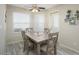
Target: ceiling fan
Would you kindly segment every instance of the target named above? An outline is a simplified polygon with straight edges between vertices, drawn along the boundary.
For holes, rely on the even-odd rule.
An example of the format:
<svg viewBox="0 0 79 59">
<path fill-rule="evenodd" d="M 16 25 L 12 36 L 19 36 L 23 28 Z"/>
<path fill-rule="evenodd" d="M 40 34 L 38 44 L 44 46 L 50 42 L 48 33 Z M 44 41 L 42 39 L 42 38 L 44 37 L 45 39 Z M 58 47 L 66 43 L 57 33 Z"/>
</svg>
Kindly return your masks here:
<svg viewBox="0 0 79 59">
<path fill-rule="evenodd" d="M 43 7 L 39 7 L 35 4 L 33 4 L 31 8 L 29 10 L 33 12 L 40 12 L 41 10 L 45 10 L 45 8 Z"/>
</svg>

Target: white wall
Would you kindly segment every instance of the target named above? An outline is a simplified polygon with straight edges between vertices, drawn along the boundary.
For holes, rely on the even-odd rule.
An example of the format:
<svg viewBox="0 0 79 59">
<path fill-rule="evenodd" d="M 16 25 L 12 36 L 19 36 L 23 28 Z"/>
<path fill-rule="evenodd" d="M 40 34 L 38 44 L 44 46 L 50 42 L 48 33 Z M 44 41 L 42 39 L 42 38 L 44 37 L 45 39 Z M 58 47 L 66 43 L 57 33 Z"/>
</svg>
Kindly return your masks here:
<svg viewBox="0 0 79 59">
<path fill-rule="evenodd" d="M 5 29 L 6 31 L 5 26 L 5 18 L 6 6 L 5 5 L 1 5 L 0 3 L 0 54 L 4 54 L 5 44 Z"/>
<path fill-rule="evenodd" d="M 77 10 L 79 10 L 79 5 L 63 5 L 59 6 L 55 8 L 52 8 L 54 9 L 50 12 L 56 11 L 54 10 L 59 10 L 60 22 L 60 30 L 59 41 L 60 45 L 65 46 L 65 47 L 73 50 L 74 51 L 79 53 L 79 46 L 78 48 L 79 44 L 79 23 L 76 25 L 70 25 L 64 21 L 65 17 L 66 17 L 66 13 L 68 10 L 72 10 L 74 12 Z M 50 26 L 52 24 L 49 24 L 49 28 Z M 49 23 L 51 22 L 50 20 Z"/>
</svg>

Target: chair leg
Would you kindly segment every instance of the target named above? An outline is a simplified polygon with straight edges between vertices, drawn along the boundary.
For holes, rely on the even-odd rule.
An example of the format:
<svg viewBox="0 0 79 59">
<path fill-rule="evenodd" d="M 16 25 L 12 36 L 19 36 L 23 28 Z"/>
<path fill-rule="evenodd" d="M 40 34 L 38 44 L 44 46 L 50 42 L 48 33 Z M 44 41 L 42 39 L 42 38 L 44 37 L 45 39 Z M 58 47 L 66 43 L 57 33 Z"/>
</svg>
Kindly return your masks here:
<svg viewBox="0 0 79 59">
<path fill-rule="evenodd" d="M 30 48 L 29 47 L 29 41 L 28 39 L 26 43 L 28 43 L 26 45 L 27 51 L 27 55 L 29 55 Z"/>
<path fill-rule="evenodd" d="M 54 55 L 58 54 L 57 53 L 57 50 L 55 45 L 54 47 Z"/>
<path fill-rule="evenodd" d="M 25 50 L 25 44 L 24 42 L 23 53 Z"/>
<path fill-rule="evenodd" d="M 27 55 L 29 55 L 29 49 L 27 49 Z"/>
</svg>

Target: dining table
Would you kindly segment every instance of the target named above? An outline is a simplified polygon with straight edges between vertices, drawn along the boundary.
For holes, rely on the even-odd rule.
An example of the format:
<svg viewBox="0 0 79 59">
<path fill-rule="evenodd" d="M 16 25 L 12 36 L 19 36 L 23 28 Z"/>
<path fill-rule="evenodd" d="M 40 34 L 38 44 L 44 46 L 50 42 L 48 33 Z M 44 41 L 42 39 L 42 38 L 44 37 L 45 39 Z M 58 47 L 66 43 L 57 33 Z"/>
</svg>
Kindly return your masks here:
<svg viewBox="0 0 79 59">
<path fill-rule="evenodd" d="M 36 50 L 38 55 L 40 55 L 40 47 L 42 43 L 43 45 L 43 43 L 48 41 L 49 39 L 49 37 L 47 33 L 43 32 L 26 32 L 25 35 L 26 35 L 30 38 L 29 41 L 30 39 L 33 43 L 34 44 L 36 45 Z"/>
</svg>

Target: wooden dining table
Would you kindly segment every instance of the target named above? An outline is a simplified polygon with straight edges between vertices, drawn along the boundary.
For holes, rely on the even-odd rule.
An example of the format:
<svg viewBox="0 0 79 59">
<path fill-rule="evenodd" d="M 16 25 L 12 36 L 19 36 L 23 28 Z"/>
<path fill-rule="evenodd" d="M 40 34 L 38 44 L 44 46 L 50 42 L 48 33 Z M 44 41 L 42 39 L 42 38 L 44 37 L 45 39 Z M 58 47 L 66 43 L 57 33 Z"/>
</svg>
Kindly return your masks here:
<svg viewBox="0 0 79 59">
<path fill-rule="evenodd" d="M 32 43 L 35 44 L 36 44 L 37 50 L 36 50 L 38 55 L 40 55 L 40 48 L 41 44 L 49 40 L 48 34 L 43 32 L 38 32 L 40 33 L 36 32 L 37 33 L 33 32 L 26 32 L 25 35 L 26 35 L 30 38 L 32 39 L 28 39 L 34 42 Z"/>
</svg>

